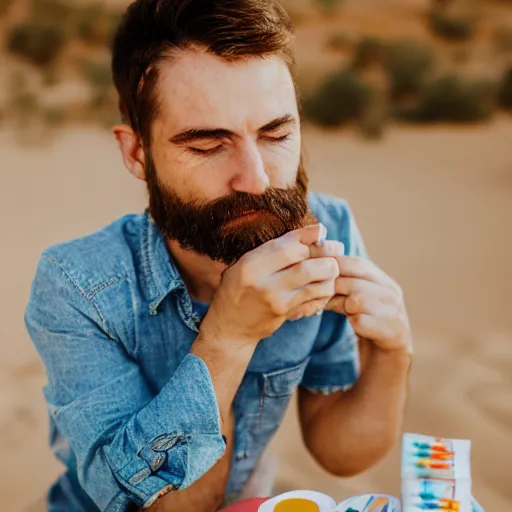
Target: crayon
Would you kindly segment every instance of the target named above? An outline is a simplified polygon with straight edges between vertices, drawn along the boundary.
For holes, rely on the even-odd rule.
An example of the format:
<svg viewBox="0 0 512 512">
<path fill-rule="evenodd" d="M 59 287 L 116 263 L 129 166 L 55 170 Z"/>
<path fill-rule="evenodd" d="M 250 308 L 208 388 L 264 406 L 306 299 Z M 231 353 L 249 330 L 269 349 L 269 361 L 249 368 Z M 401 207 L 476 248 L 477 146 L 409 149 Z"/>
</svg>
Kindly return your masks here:
<svg viewBox="0 0 512 512">
<path fill-rule="evenodd" d="M 454 452 L 435 452 L 423 450 L 424 451 L 419 451 L 414 454 L 414 456 L 421 458 L 428 458 L 442 460 L 453 458 L 454 454 Z"/>
<path fill-rule="evenodd" d="M 453 462 L 451 461 L 442 461 L 444 462 L 428 459 L 422 459 L 417 462 L 416 462 L 415 466 L 420 468 L 441 469 L 449 469 L 453 466 Z"/>
<path fill-rule="evenodd" d="M 430 443 L 414 442 L 413 444 L 416 448 L 424 450 L 430 450 L 442 452 L 446 452 L 447 450 L 443 442 Z"/>
</svg>

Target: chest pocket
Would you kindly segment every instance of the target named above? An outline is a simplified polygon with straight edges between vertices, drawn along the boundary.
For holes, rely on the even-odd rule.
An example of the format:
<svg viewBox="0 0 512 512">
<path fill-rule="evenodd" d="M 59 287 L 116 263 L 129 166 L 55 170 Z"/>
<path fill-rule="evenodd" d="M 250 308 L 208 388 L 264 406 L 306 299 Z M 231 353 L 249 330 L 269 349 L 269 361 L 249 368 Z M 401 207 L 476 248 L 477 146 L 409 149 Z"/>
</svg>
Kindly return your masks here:
<svg viewBox="0 0 512 512">
<path fill-rule="evenodd" d="M 309 357 L 299 364 L 291 367 L 267 373 L 260 374 L 262 384 L 257 412 L 253 413 L 248 429 L 249 439 L 248 448 L 250 452 L 258 452 L 264 449 L 271 437 L 280 425 L 291 396 L 297 389 L 302 379 L 306 366 L 309 361 Z"/>
</svg>

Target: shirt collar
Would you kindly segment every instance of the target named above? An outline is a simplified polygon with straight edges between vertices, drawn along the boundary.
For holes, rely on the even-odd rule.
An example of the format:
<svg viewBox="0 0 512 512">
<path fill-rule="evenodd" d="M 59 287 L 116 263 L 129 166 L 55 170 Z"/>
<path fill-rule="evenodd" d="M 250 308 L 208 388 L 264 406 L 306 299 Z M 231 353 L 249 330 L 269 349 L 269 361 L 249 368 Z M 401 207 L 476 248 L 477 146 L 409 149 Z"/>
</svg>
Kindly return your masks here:
<svg viewBox="0 0 512 512">
<path fill-rule="evenodd" d="M 148 284 L 150 301 L 149 308 L 149 312 L 152 316 L 158 314 L 158 309 L 160 305 L 167 296 L 172 293 L 185 290 L 185 285 L 169 253 L 164 236 L 148 212 L 146 210 L 142 238 L 142 247 L 144 267 L 146 275 L 146 283 Z"/>
</svg>

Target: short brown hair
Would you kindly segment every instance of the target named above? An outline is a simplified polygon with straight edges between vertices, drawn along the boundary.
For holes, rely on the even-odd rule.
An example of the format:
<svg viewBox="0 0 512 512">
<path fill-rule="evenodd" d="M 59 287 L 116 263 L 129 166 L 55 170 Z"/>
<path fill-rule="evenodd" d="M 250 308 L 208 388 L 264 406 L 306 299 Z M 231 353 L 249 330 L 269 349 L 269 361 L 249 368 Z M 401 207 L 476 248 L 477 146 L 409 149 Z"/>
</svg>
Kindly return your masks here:
<svg viewBox="0 0 512 512">
<path fill-rule="evenodd" d="M 112 53 L 112 69 L 114 81 L 119 95 L 119 106 L 124 122 L 129 123 L 146 146 L 150 144 L 151 124 L 159 111 L 154 92 L 158 73 L 158 64 L 171 56 L 173 51 L 185 49 L 197 45 L 216 55 L 231 61 L 253 56 L 282 54 L 292 74 L 295 62 L 291 46 L 293 39 L 293 25 L 287 13 L 277 0 L 137 0 L 128 7 L 114 39 Z"/>
</svg>

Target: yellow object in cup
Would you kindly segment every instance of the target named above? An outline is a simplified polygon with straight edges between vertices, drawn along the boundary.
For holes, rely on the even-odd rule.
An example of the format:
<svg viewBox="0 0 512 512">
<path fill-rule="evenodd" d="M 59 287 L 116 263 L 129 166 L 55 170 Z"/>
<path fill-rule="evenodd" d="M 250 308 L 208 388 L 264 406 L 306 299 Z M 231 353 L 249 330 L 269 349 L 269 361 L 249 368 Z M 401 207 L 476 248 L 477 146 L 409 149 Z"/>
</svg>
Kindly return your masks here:
<svg viewBox="0 0 512 512">
<path fill-rule="evenodd" d="M 274 508 L 274 512 L 321 512 L 317 504 L 307 499 L 299 498 L 290 498 L 282 501 L 276 504 Z"/>
</svg>

